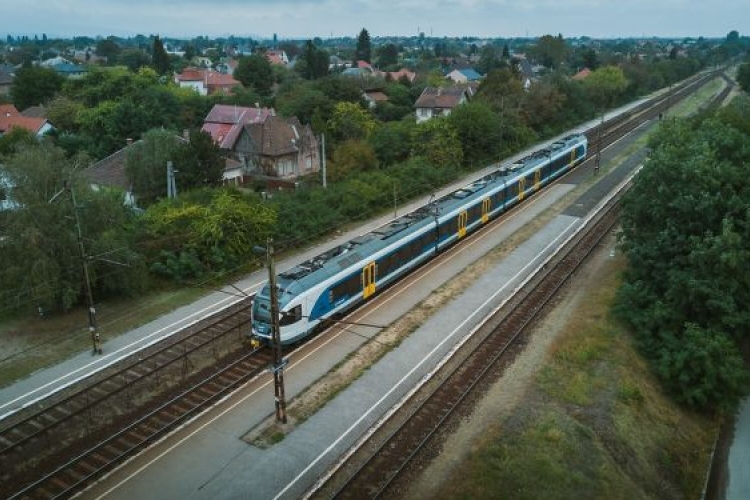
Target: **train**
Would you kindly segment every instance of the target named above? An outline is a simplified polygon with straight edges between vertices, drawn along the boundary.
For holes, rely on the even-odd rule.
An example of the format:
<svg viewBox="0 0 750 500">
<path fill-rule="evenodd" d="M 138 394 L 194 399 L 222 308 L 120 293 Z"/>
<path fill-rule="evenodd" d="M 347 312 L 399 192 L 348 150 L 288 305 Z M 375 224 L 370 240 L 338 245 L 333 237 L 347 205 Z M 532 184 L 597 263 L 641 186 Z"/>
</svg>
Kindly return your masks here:
<svg viewBox="0 0 750 500">
<path fill-rule="evenodd" d="M 585 160 L 588 143 L 584 134 L 571 134 L 519 160 L 502 165 L 475 181 L 400 217 L 395 218 L 382 226 L 326 251 L 277 275 L 275 280 L 279 319 L 279 338 L 282 345 L 294 344 L 310 336 L 321 323 L 336 317 L 372 298 L 375 294 L 450 246 L 455 244 L 564 174 Z M 255 296 L 251 308 L 251 328 L 249 335 L 254 345 L 273 344 L 271 289 L 268 281 Z"/>
</svg>

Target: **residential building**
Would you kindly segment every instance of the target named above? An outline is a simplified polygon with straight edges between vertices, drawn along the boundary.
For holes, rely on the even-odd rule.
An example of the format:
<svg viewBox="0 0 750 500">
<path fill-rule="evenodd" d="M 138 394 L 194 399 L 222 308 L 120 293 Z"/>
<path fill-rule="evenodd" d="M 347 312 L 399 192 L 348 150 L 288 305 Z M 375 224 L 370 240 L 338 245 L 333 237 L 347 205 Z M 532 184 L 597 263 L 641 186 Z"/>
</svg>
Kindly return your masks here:
<svg viewBox="0 0 750 500">
<path fill-rule="evenodd" d="M 376 107 L 378 103 L 383 103 L 388 101 L 388 97 L 385 93 L 380 90 L 369 90 L 363 92 L 363 96 L 369 107 L 371 109 Z"/>
<path fill-rule="evenodd" d="M 25 116 L 18 111 L 13 104 L 0 105 L 0 137 L 15 127 L 22 128 L 31 132 L 38 137 L 40 137 L 53 130 L 52 124 L 45 118 L 41 117 Z"/>
<path fill-rule="evenodd" d="M 276 179 L 292 181 L 304 176 L 320 172 L 320 152 L 318 140 L 309 125 L 302 125 L 297 118 L 284 118 L 272 114 L 262 122 L 249 123 L 244 126 L 237 143 L 236 150 L 239 158 L 243 163 L 249 175 L 257 179 L 272 180 Z"/>
<path fill-rule="evenodd" d="M 225 94 L 230 95 L 235 87 L 242 86 L 240 82 L 233 78 L 231 75 L 207 69 L 203 69 L 192 67 L 188 67 L 183 70 L 183 72 L 175 76 L 175 81 L 180 87 L 193 89 L 201 95 Z"/>
<path fill-rule="evenodd" d="M 285 51 L 273 49 L 265 51 L 265 55 L 270 64 L 277 65 L 288 66 L 290 62 L 287 55 Z"/>
<path fill-rule="evenodd" d="M 245 125 L 251 123 L 262 123 L 269 116 L 273 113 L 273 109 L 256 107 L 244 107 L 228 105 L 214 105 L 204 121 L 202 128 L 204 132 L 208 133 L 223 151 L 234 153 L 237 140 Z"/>
<path fill-rule="evenodd" d="M 10 65 L 0 64 L 0 96 L 4 95 L 8 95 L 14 79 L 15 68 Z"/>
<path fill-rule="evenodd" d="M 468 101 L 469 97 L 469 90 L 464 86 L 443 87 L 426 87 L 415 103 L 416 115 L 416 119 L 417 123 L 421 123 L 435 117 L 448 116 L 454 108 Z"/>
<path fill-rule="evenodd" d="M 448 73 L 445 78 L 450 80 L 457 84 L 464 84 L 472 82 L 478 82 L 483 77 L 478 72 L 471 68 L 464 68 L 460 69 L 455 69 Z"/>
<path fill-rule="evenodd" d="M 416 78 L 416 73 L 412 72 L 405 68 L 403 68 L 398 71 L 394 72 L 384 72 L 383 74 L 385 78 L 397 82 L 399 82 L 405 79 L 410 83 L 413 83 Z"/>
</svg>

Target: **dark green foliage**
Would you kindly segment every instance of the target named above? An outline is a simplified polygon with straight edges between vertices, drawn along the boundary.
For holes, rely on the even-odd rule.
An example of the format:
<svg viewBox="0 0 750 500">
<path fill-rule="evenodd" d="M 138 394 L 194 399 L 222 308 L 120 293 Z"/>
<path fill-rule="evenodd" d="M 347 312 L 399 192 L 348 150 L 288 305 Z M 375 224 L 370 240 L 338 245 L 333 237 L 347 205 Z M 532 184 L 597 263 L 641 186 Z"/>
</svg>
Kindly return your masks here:
<svg viewBox="0 0 750 500">
<path fill-rule="evenodd" d="M 479 165 L 499 159 L 498 155 L 502 148 L 502 124 L 499 115 L 478 100 L 458 107 L 448 116 L 448 121 L 457 132 L 463 151 L 463 160 L 470 165 Z"/>
<path fill-rule="evenodd" d="M 382 70 L 397 70 L 399 50 L 395 44 L 391 43 L 378 47 L 375 51 L 377 59 L 375 64 Z"/>
<path fill-rule="evenodd" d="M 304 78 L 308 80 L 314 80 L 328 75 L 329 69 L 329 56 L 328 52 L 320 48 L 311 41 L 307 40 L 303 53 L 295 66 L 295 70 Z"/>
<path fill-rule="evenodd" d="M 173 155 L 173 160 L 179 182 L 180 189 L 185 190 L 209 187 L 219 187 L 222 183 L 225 161 L 221 154 L 220 148 L 213 140 L 210 135 L 200 130 L 195 129 L 190 131 L 189 143 L 178 148 Z"/>
<path fill-rule="evenodd" d="M 45 104 L 55 96 L 61 89 L 64 82 L 64 78 L 52 69 L 36 66 L 26 65 L 17 71 L 10 92 L 11 99 L 18 110 L 21 111 L 31 106 L 35 106 Z"/>
<path fill-rule="evenodd" d="M 737 74 L 737 80 L 739 84 L 743 91 L 750 94 L 750 62 L 746 62 L 739 66 Z"/>
<path fill-rule="evenodd" d="M 0 233 L 4 236 L 0 248 L 0 282 L 4 284 L 0 297 L 0 307 L 7 310 L 36 311 L 38 305 L 49 311 L 66 311 L 84 302 L 84 284 L 80 249 L 78 245 L 72 195 L 75 195 L 86 254 L 91 257 L 89 261 L 90 278 L 96 297 L 100 299 L 110 296 L 135 294 L 146 287 L 146 277 L 140 257 L 134 252 L 131 221 L 133 216 L 123 204 L 122 193 L 105 191 L 93 192 L 75 167 L 86 162 L 83 157 L 72 161 L 65 158 L 62 151 L 46 142 L 25 148 L 5 162 L 5 174 L 13 184 L 12 197 L 20 205 L 18 209 L 5 212 L 0 220 Z M 111 260 L 128 266 L 112 265 Z M 104 254 L 108 260 L 98 259 Z"/>
<path fill-rule="evenodd" d="M 270 95 L 274 81 L 272 68 L 270 63 L 264 54 L 252 54 L 254 55 L 241 57 L 238 62 L 238 65 L 234 73 L 234 77 L 244 85 L 251 87 L 261 95 L 266 96 Z"/>
<path fill-rule="evenodd" d="M 158 35 L 154 37 L 152 48 L 152 66 L 158 74 L 163 75 L 169 72 L 171 68 L 169 57 Z"/>
<path fill-rule="evenodd" d="M 362 61 L 371 62 L 371 42 L 369 32 L 363 28 L 360 33 L 359 33 L 355 50 L 355 61 Z"/>
<path fill-rule="evenodd" d="M 747 115 L 743 115 L 744 128 L 733 125 L 740 117 L 733 111 L 721 111 L 716 117 L 697 122 L 673 122 L 665 124 L 652 140 L 652 155 L 623 203 L 621 247 L 627 255 L 630 265 L 618 297 L 618 311 L 634 328 L 642 349 L 655 364 L 657 371 L 679 400 L 697 408 L 722 411 L 734 407 L 746 386 L 747 375 L 740 366 L 737 346 L 750 332 L 750 281 L 745 264 L 750 256 L 750 186 L 746 172 L 750 157 Z M 747 109 L 747 101 L 740 100 L 731 105 Z"/>
<path fill-rule="evenodd" d="M 412 130 L 417 126 L 411 116 L 402 121 L 397 121 L 386 123 L 377 128 L 371 135 L 369 140 L 378 159 L 383 166 L 390 166 L 405 161 L 408 157 L 412 147 L 411 142 Z"/>
</svg>

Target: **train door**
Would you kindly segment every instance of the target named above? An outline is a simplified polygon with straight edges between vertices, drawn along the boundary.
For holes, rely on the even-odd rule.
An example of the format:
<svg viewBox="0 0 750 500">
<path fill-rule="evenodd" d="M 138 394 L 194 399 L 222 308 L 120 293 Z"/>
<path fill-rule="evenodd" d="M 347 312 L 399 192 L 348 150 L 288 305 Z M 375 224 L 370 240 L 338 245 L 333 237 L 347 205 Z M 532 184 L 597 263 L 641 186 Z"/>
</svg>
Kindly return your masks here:
<svg viewBox="0 0 750 500">
<path fill-rule="evenodd" d="M 481 220 L 483 224 L 488 222 L 489 218 L 489 214 L 491 207 L 491 202 L 490 198 L 485 198 L 482 202 L 482 211 Z"/>
<path fill-rule="evenodd" d="M 525 191 L 525 183 L 526 179 L 524 174 L 524 176 L 520 177 L 518 181 L 518 200 L 519 202 L 523 200 L 524 199 Z"/>
<path fill-rule="evenodd" d="M 573 148 L 571 151 L 570 162 L 570 167 L 574 166 L 576 163 L 576 156 L 577 148 Z"/>
<path fill-rule="evenodd" d="M 467 211 L 462 211 L 458 216 L 458 239 L 463 238 L 466 234 L 466 228 L 468 217 Z"/>
<path fill-rule="evenodd" d="M 363 294 L 363 298 L 366 299 L 375 293 L 376 289 L 375 279 L 376 277 L 376 262 L 371 262 L 364 267 L 362 272 Z"/>
<path fill-rule="evenodd" d="M 538 169 L 534 172 L 534 190 L 537 191 L 540 189 L 541 185 L 541 169 L 542 168 Z"/>
</svg>

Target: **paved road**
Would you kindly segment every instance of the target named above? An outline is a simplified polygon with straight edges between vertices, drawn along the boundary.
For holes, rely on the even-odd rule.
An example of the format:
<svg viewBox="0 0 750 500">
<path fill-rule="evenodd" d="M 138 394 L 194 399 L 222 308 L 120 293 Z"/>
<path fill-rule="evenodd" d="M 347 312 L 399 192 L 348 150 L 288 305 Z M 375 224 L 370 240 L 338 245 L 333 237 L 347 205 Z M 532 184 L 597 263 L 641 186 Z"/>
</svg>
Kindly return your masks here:
<svg viewBox="0 0 750 500">
<path fill-rule="evenodd" d="M 730 447 L 728 462 L 728 483 L 726 491 L 726 500 L 746 500 L 750 499 L 750 398 L 747 398 L 741 408 L 735 423 L 735 428 L 734 439 Z"/>
</svg>

